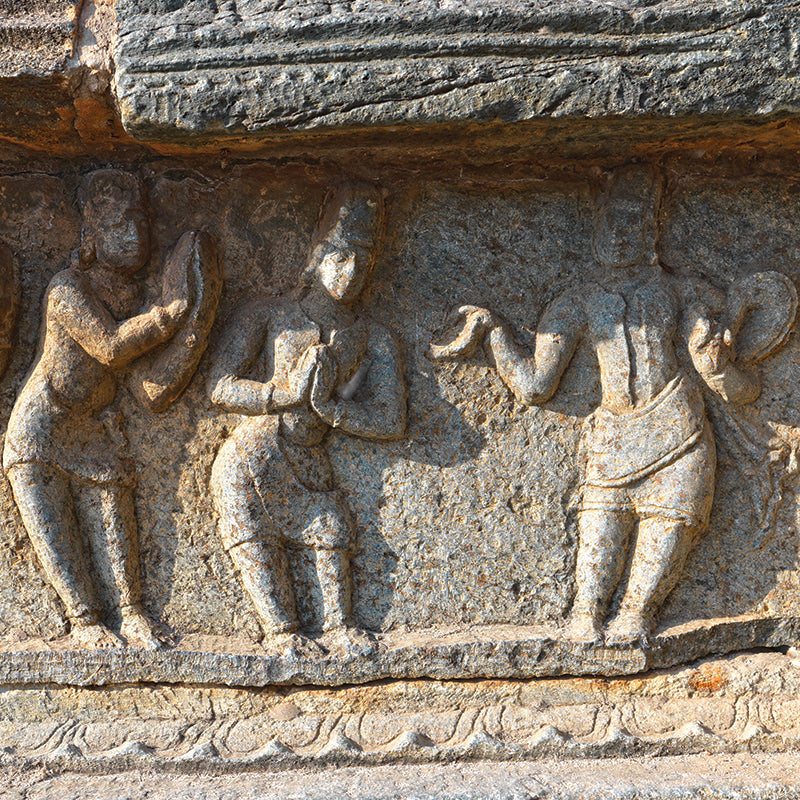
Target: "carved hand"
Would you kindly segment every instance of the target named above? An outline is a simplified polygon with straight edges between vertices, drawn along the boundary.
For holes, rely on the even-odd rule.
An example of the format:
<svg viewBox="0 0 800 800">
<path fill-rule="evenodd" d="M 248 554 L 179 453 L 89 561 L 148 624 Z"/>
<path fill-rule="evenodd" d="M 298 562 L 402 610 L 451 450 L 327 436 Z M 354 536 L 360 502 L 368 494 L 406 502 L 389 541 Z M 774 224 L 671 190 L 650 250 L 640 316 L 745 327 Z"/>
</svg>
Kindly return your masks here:
<svg viewBox="0 0 800 800">
<path fill-rule="evenodd" d="M 166 306 L 156 305 L 152 307 L 148 313 L 161 331 L 162 335 L 169 337 L 173 335 L 179 328 L 188 311 L 188 302 L 184 299 L 177 299 L 172 301 Z"/>
<path fill-rule="evenodd" d="M 178 298 L 169 303 L 165 311 L 172 321 L 178 325 L 184 320 L 189 310 L 189 303 L 187 298 Z"/>
<path fill-rule="evenodd" d="M 312 381 L 318 362 L 318 352 L 320 345 L 310 347 L 305 351 L 289 374 L 289 388 L 286 399 L 287 403 L 293 405 L 301 404 L 308 399 Z"/>
<path fill-rule="evenodd" d="M 733 337 L 729 329 L 722 329 L 717 323 L 710 321 L 703 312 L 696 309 L 691 309 L 695 317 L 688 343 L 688 349 L 694 364 L 700 375 L 706 379 L 719 375 L 724 372 L 731 358 Z"/>
<path fill-rule="evenodd" d="M 460 306 L 456 314 L 456 319 L 464 316 L 464 323 L 461 331 L 453 341 L 446 345 L 431 345 L 429 349 L 429 356 L 434 360 L 465 359 L 471 358 L 489 330 L 499 325 L 499 321 L 493 313 L 485 308 L 470 305 Z"/>
<path fill-rule="evenodd" d="M 312 407 L 319 413 L 324 414 L 321 410 L 330 404 L 334 391 L 337 379 L 337 364 L 327 347 L 318 347 L 316 355 L 316 368 L 313 379 L 310 398 Z"/>
</svg>

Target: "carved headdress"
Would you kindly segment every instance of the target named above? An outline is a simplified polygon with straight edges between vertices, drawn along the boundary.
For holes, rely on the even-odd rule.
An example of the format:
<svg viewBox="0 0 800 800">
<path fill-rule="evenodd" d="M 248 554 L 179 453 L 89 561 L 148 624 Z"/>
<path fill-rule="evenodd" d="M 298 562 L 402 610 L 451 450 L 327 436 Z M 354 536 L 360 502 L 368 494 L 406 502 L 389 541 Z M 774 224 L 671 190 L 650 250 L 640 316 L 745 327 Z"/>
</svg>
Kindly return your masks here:
<svg viewBox="0 0 800 800">
<path fill-rule="evenodd" d="M 367 247 L 372 255 L 371 268 L 377 255 L 384 231 L 385 219 L 385 193 L 377 186 L 364 182 L 351 182 L 331 190 L 326 197 L 312 242 L 308 262 L 301 275 L 299 283 L 301 291 L 308 290 L 316 280 L 318 266 L 327 253 L 333 249 L 346 248 L 349 244 L 356 243 Z"/>
</svg>

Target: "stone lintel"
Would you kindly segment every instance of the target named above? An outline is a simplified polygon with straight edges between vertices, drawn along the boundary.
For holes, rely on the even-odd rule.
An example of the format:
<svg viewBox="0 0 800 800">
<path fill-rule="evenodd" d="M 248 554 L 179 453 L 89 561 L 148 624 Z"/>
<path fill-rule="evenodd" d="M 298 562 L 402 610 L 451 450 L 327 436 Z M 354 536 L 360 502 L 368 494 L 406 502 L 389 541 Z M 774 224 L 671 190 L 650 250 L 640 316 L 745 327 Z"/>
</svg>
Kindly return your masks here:
<svg viewBox="0 0 800 800">
<path fill-rule="evenodd" d="M 142 0 L 121 0 L 117 5 L 120 29 L 116 49 L 118 101 L 123 124 L 132 137 L 157 146 L 190 142 L 242 148 L 269 137 L 389 129 L 396 134 L 418 128 L 611 119 L 674 120 L 717 118 L 732 123 L 793 117 L 799 109 L 800 85 L 797 78 L 799 21 L 794 6 L 775 2 L 630 3 L 626 8 L 597 3 L 492 2 L 435 4 L 403 2 L 330 5 L 324 9 L 308 3 L 283 4 L 278 11 L 245 1 L 220 4 L 221 12 L 204 2 L 177 2 L 161 13 Z"/>
</svg>

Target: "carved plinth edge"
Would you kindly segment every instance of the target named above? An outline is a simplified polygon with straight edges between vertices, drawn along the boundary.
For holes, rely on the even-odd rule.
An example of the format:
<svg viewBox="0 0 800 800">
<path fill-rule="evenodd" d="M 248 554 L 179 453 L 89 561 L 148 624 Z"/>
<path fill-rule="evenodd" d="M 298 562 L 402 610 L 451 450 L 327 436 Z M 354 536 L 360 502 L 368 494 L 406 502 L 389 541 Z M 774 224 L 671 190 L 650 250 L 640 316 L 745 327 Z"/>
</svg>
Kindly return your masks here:
<svg viewBox="0 0 800 800">
<path fill-rule="evenodd" d="M 674 671 L 657 671 L 642 678 L 609 682 L 575 679 L 527 683 L 486 681 L 460 686 L 445 682 L 397 682 L 384 685 L 382 694 L 369 687 L 333 691 L 317 688 L 266 692 L 195 686 L 172 688 L 156 684 L 128 688 L 99 698 L 91 690 L 5 687 L 0 734 L 8 744 L 0 752 L 0 767 L 39 766 L 52 771 L 103 773 L 128 770 L 221 773 L 289 770 L 312 766 L 370 766 L 477 761 L 517 761 L 738 753 L 742 752 L 785 753 L 800 749 L 797 692 L 800 670 L 792 658 L 773 652 L 710 660 Z M 164 713 L 168 704 L 180 700 L 195 709 L 191 722 Z"/>
<path fill-rule="evenodd" d="M 703 753 L 709 755 L 759 752 L 768 753 L 792 753 L 800 750 L 800 735 L 791 737 L 778 733 L 771 733 L 757 726 L 736 737 L 722 737 L 704 729 L 702 725 L 689 723 L 683 729 L 664 736 L 651 738 L 632 735 L 623 727 L 609 727 L 606 737 L 596 742 L 585 742 L 569 737 L 554 727 L 543 727 L 539 733 L 540 741 L 529 744 L 506 743 L 482 731 L 476 732 L 460 745 L 441 747 L 428 741 L 415 730 L 406 731 L 388 749 L 368 750 L 349 738 L 336 734 L 315 754 L 297 754 L 276 739 L 266 742 L 260 753 L 242 758 L 221 756 L 213 745 L 199 745 L 175 756 L 161 755 L 136 740 L 106 751 L 86 752 L 74 745 L 63 745 L 46 755 L 21 754 L 12 748 L 4 748 L 0 754 L 0 767 L 43 767 L 51 771 L 66 771 L 90 774 L 106 774 L 131 770 L 191 773 L 201 770 L 205 773 L 216 774 L 294 770 L 308 766 L 323 767 L 373 767 L 397 764 L 425 764 L 482 761 L 536 761 L 542 759 L 586 759 L 679 756 Z"/>
<path fill-rule="evenodd" d="M 567 641 L 558 632 L 514 626 L 486 626 L 473 629 L 468 633 L 444 630 L 410 634 L 396 633 L 378 637 L 380 645 L 375 654 L 305 658 L 270 655 L 238 639 L 185 636 L 174 649 L 153 651 L 143 649 L 75 650 L 69 638 L 53 643 L 26 642 L 24 650 L 7 643 L 0 662 L 0 683 L 29 686 L 47 683 L 78 686 L 112 686 L 138 682 L 207 684 L 240 687 L 294 686 L 344 686 L 388 679 L 403 680 L 422 678 L 441 680 L 488 678 L 525 679 L 555 676 L 623 676 L 672 667 L 692 660 L 756 648 L 784 648 L 800 645 L 800 618 L 745 617 L 732 619 L 698 621 L 662 631 L 650 643 L 609 646 Z"/>
</svg>

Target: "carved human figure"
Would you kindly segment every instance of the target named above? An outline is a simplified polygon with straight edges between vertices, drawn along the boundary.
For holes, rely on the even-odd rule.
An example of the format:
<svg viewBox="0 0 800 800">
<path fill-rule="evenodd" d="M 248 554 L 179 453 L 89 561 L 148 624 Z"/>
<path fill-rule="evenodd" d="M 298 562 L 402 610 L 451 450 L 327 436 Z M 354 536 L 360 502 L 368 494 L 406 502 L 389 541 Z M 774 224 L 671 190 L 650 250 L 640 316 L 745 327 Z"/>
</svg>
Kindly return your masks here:
<svg viewBox="0 0 800 800">
<path fill-rule="evenodd" d="M 38 357 L 12 409 L 2 458 L 21 517 L 46 576 L 64 603 L 74 636 L 83 646 L 108 648 L 131 644 L 152 649 L 162 644 L 142 605 L 138 537 L 133 501 L 135 475 L 132 462 L 125 456 L 126 441 L 120 412 L 114 408 L 117 372 L 143 354 L 170 339 L 177 332 L 192 303 L 191 297 L 175 297 L 139 311 L 142 302 L 135 274 L 146 264 L 150 250 L 149 227 L 142 184 L 134 175 L 114 170 L 102 170 L 89 174 L 82 188 L 83 223 L 80 249 L 72 266 L 54 275 L 44 298 L 44 322 Z M 122 617 L 120 637 L 104 625 L 98 589 L 101 583 Z"/>
<path fill-rule="evenodd" d="M 587 340 L 596 352 L 603 399 L 589 421 L 584 443 L 587 457 L 579 518 L 576 594 L 567 626 L 568 636 L 579 641 L 600 642 L 611 602 L 629 565 L 629 573 L 617 613 L 606 629 L 605 640 L 611 643 L 645 639 L 651 635 L 660 606 L 677 582 L 691 547 L 708 526 L 714 488 L 716 456 L 714 439 L 695 376 L 727 403 L 740 404 L 755 400 L 761 389 L 756 373 L 735 362 L 732 330 L 716 321 L 703 302 L 716 293 L 711 287 L 684 278 L 677 280 L 661 268 L 656 253 L 656 222 L 661 193 L 659 177 L 649 169 L 633 166 L 611 174 L 597 204 L 593 243 L 595 256 L 606 272 L 602 279 L 561 295 L 547 307 L 537 326 L 534 357 L 527 357 L 516 343 L 506 323 L 485 308 L 462 307 L 467 322 L 457 339 L 449 345 L 431 348 L 434 359 L 468 358 L 482 341 L 502 380 L 524 406 L 542 404 L 553 396 L 580 340 Z M 675 351 L 682 339 L 694 366 L 695 377 L 681 366 Z M 739 303 L 737 324 L 741 323 L 743 305 Z"/>
<path fill-rule="evenodd" d="M 258 614 L 265 635 L 264 646 L 295 656 L 322 653 L 322 647 L 301 630 L 289 560 L 290 549 L 311 548 L 322 601 L 321 627 L 325 646 L 362 654 L 374 648 L 373 638 L 353 626 L 351 560 L 356 535 L 346 494 L 339 487 L 326 450 L 325 437 L 331 429 L 366 439 L 389 440 L 403 436 L 406 418 L 406 394 L 399 349 L 391 333 L 357 312 L 354 307 L 378 255 L 383 225 L 383 201 L 379 190 L 367 185 L 350 185 L 329 194 L 298 289 L 292 296 L 255 299 L 237 312 L 224 336 L 208 386 L 213 403 L 244 417 L 219 450 L 212 471 L 211 485 L 222 541 Z"/>
</svg>

